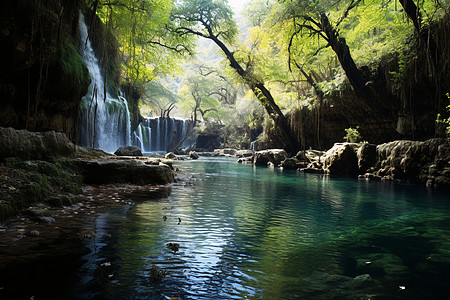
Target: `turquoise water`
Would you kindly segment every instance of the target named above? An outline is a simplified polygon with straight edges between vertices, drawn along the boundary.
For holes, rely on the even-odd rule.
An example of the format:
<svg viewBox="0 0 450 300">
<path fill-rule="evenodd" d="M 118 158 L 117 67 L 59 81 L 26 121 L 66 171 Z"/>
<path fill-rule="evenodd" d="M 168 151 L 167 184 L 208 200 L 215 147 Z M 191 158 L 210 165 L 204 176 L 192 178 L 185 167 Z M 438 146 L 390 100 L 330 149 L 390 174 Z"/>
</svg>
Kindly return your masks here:
<svg viewBox="0 0 450 300">
<path fill-rule="evenodd" d="M 79 271 L 81 282 L 70 292 L 75 298 L 120 299 L 375 299 L 439 299 L 446 295 L 450 276 L 450 204 L 448 194 L 433 192 L 421 187 L 361 181 L 237 164 L 231 159 L 202 159 L 197 161 L 180 162 L 176 164 L 189 177 L 174 184 L 170 195 L 148 199 L 141 194 L 138 204 L 116 207 L 98 215 L 92 227 L 98 237 L 84 241 L 90 252 L 83 258 L 86 262 Z M 150 271 L 153 265 L 168 273 L 160 282 L 150 280 Z M 179 243 L 180 249 L 175 252 L 165 247 L 168 242 Z"/>
</svg>

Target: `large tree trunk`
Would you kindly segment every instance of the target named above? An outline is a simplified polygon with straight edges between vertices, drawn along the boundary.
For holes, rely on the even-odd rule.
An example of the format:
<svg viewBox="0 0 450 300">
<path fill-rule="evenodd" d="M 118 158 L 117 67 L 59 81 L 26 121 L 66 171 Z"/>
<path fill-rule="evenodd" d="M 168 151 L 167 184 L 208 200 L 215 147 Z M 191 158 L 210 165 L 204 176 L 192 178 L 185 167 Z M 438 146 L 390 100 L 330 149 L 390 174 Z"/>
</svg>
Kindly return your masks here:
<svg viewBox="0 0 450 300">
<path fill-rule="evenodd" d="M 274 120 L 276 126 L 280 129 L 281 137 L 281 142 L 285 143 L 288 152 L 294 152 L 300 149 L 299 144 L 295 137 L 292 133 L 287 119 L 275 101 L 269 90 L 265 87 L 264 83 L 256 81 L 251 75 L 247 73 L 235 59 L 233 54 L 226 46 L 226 45 L 215 36 L 211 34 L 210 39 L 212 40 L 219 46 L 226 56 L 231 66 L 241 77 L 249 87 L 250 87 L 257 98 L 261 103 L 272 120 Z"/>
<path fill-rule="evenodd" d="M 427 51 L 430 56 L 432 64 L 432 68 L 433 70 L 438 61 L 439 55 L 437 52 L 437 46 L 435 41 L 432 37 L 427 30 L 422 30 L 422 18 L 419 9 L 416 5 L 413 0 L 399 0 L 406 13 L 413 23 L 419 38 L 423 44 L 427 47 Z"/>
<path fill-rule="evenodd" d="M 354 89 L 356 93 L 360 96 L 367 96 L 368 90 L 365 85 L 366 81 L 364 80 L 364 76 L 360 69 L 356 65 L 351 55 L 350 50 L 347 44 L 345 39 L 340 37 L 329 21 L 329 20 L 326 14 L 321 14 L 321 28 L 326 35 L 328 40 L 328 42 L 335 53 L 350 83 Z"/>
</svg>

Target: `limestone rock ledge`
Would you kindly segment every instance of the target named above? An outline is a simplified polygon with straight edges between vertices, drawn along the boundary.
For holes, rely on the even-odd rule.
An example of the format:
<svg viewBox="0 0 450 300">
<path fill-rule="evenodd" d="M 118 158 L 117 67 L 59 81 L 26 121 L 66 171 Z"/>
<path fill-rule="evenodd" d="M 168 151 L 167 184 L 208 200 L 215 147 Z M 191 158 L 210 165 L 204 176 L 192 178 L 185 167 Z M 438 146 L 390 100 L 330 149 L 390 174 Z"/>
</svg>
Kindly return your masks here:
<svg viewBox="0 0 450 300">
<path fill-rule="evenodd" d="M 337 143 L 326 152 L 311 150 L 301 151 L 294 157 L 284 159 L 280 166 L 286 169 L 297 169 L 305 172 L 318 173 L 327 173 L 333 175 L 355 177 L 359 175 L 359 179 L 372 180 L 394 181 L 424 184 L 435 187 L 450 187 L 450 139 L 435 138 L 424 141 L 399 140 L 379 145 L 369 144 Z M 270 161 L 269 153 L 274 150 L 257 151 L 253 163 L 263 165 Z"/>
<path fill-rule="evenodd" d="M 77 146 L 70 142 L 64 134 L 52 131 L 46 132 L 33 132 L 0 127 L 0 221 L 20 213 L 29 207 L 37 204 L 51 207 L 68 205 L 83 201 L 82 190 L 82 184 L 108 184 L 157 185 L 165 185 L 171 183 L 176 175 L 170 161 L 159 159 L 128 157 L 121 157 L 99 150 Z"/>
<path fill-rule="evenodd" d="M 92 160 L 78 159 L 73 161 L 83 178 L 83 182 L 87 184 L 104 184 L 127 183 L 142 185 L 151 184 L 165 185 L 173 181 L 175 175 L 169 165 L 150 160 Z"/>
<path fill-rule="evenodd" d="M 0 158 L 17 157 L 24 159 L 33 159 L 44 160 L 53 157 L 69 157 L 74 155 L 75 149 L 74 144 L 69 141 L 65 134 L 53 131 L 43 132 L 32 132 L 25 130 L 16 130 L 12 128 L 8 128 L 0 127 Z"/>
</svg>

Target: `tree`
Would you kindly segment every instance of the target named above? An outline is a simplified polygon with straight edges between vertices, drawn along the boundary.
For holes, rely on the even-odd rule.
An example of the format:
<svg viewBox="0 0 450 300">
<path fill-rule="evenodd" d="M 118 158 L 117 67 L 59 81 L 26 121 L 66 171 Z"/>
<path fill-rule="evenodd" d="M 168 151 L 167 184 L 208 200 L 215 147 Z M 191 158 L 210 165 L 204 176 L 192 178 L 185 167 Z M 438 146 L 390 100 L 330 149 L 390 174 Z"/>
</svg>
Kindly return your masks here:
<svg viewBox="0 0 450 300">
<path fill-rule="evenodd" d="M 91 0 L 91 7 L 114 34 L 119 43 L 123 62 L 125 80 L 130 84 L 132 90 L 135 85 L 139 86 L 150 81 L 178 70 L 178 64 L 191 54 L 194 47 L 193 40 L 188 36 L 181 37 L 167 29 L 169 21 L 169 14 L 173 6 L 174 0 Z"/>
<path fill-rule="evenodd" d="M 227 78 L 225 77 L 212 67 L 208 67 L 201 64 L 196 64 L 187 72 L 184 84 L 179 93 L 180 98 L 184 99 L 182 102 L 183 109 L 190 112 L 193 123 L 195 127 L 199 120 L 208 121 L 213 120 L 219 123 L 222 123 L 223 110 L 224 106 L 233 105 L 236 99 L 236 92 L 233 86 L 229 83 Z"/>
<path fill-rule="evenodd" d="M 233 44 L 235 38 L 238 31 L 230 8 L 224 0 L 185 0 L 172 12 L 171 17 L 174 24 L 174 30 L 180 36 L 192 35 L 212 40 L 222 51 L 227 59 L 231 68 L 235 70 L 240 77 L 250 88 L 261 103 L 272 120 L 279 129 L 281 134 L 281 142 L 285 142 L 288 150 L 295 151 L 299 148 L 295 138 L 292 137 L 287 119 L 275 101 L 272 95 L 260 78 L 253 73 L 251 68 L 244 68 L 236 59 L 233 53 L 225 43 Z"/>
<path fill-rule="evenodd" d="M 175 105 L 178 101 L 178 97 L 171 91 L 165 87 L 160 83 L 156 81 L 151 81 L 144 85 L 144 90 L 143 94 L 141 98 L 142 100 L 142 104 L 158 109 L 160 117 L 169 117 L 171 111 L 174 109 Z"/>
<path fill-rule="evenodd" d="M 284 1 L 278 11 L 278 22 L 288 23 L 292 24 L 290 36 L 288 45 L 289 59 L 292 60 L 292 46 L 298 36 L 306 35 L 311 38 L 323 39 L 324 43 L 317 50 L 315 54 L 324 49 L 330 47 L 334 52 L 351 85 L 357 94 L 361 96 L 366 96 L 368 92 L 366 85 L 367 79 L 365 75 L 357 66 L 350 52 L 350 49 L 345 38 L 340 35 L 339 30 L 339 26 L 348 15 L 351 10 L 358 6 L 361 0 L 338 1 L 334 3 L 322 0 L 308 1 L 298 1 Z M 335 4 L 344 5 L 345 9 L 341 10 L 341 15 L 333 24 L 330 20 L 328 10 Z M 294 63 L 302 73 L 304 72 L 299 63 Z M 310 81 L 310 75 L 304 74 L 308 81 Z"/>
</svg>

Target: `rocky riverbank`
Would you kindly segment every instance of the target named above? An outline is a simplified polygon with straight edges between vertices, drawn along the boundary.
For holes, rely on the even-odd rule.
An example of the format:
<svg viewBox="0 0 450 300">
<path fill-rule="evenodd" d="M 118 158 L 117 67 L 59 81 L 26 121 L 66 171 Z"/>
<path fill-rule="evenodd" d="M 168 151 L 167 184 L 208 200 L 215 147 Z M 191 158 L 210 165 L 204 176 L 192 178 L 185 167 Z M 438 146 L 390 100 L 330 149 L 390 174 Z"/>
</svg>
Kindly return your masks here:
<svg viewBox="0 0 450 300">
<path fill-rule="evenodd" d="M 405 182 L 437 187 L 450 187 L 450 143 L 448 139 L 437 139 L 422 141 L 399 140 L 379 145 L 364 143 L 360 144 L 352 143 L 337 143 L 327 151 L 308 150 L 299 152 L 291 158 L 284 150 L 274 149 L 255 152 L 253 156 L 239 159 L 240 163 L 252 163 L 256 165 L 268 165 L 312 173 L 323 173 L 333 175 L 353 177 L 366 180 L 379 180 Z"/>
<path fill-rule="evenodd" d="M 144 186 L 166 185 L 172 182 L 176 176 L 170 160 L 151 158 L 123 156 L 118 156 L 101 151 L 77 146 L 70 142 L 64 134 L 53 132 L 36 133 L 27 131 L 0 127 L 0 221 L 24 212 L 33 215 L 41 215 L 47 208 L 67 206 L 82 202 L 86 199 L 82 189 L 84 185 L 97 185 L 108 184 Z M 35 207 L 38 203 L 39 209 L 28 209 Z"/>
</svg>

